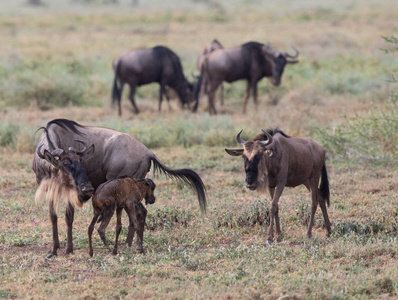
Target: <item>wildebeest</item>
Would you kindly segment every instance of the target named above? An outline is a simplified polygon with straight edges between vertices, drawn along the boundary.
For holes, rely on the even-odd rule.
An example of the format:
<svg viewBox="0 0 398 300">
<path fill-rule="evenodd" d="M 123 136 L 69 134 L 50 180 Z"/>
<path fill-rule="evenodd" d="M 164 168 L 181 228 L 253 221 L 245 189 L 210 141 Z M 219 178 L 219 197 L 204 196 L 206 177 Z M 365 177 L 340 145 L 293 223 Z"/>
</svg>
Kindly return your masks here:
<svg viewBox="0 0 398 300">
<path fill-rule="evenodd" d="M 39 187 L 36 193 L 36 199 L 45 198 L 49 205 L 50 218 L 52 223 L 53 239 L 53 247 L 52 254 L 55 254 L 60 245 L 58 236 L 57 215 L 59 200 L 67 200 L 66 221 L 68 229 L 67 234 L 67 246 L 66 253 L 73 252 L 72 233 L 72 226 L 74 214 L 74 206 L 81 206 L 83 198 L 89 197 L 93 194 L 94 189 L 86 173 L 83 163 L 83 158 L 92 156 L 94 152 L 94 145 L 87 149 L 85 142 L 75 139 L 75 141 L 81 143 L 85 146 L 83 150 L 77 151 L 73 146 L 66 150 L 68 143 L 70 145 L 74 144 L 70 139 L 63 148 L 54 145 L 50 139 L 47 139 L 48 135 L 47 128 L 42 127 L 44 132 L 35 153 L 33 167 Z M 46 149 L 42 153 L 43 145 Z"/>
<path fill-rule="evenodd" d="M 252 89 L 254 101 L 257 105 L 257 83 L 264 77 L 270 77 L 271 83 L 276 86 L 280 85 L 283 72 L 286 64 L 294 64 L 298 62 L 297 60 L 288 60 L 288 58 L 296 58 L 299 53 L 295 48 L 295 55 L 291 55 L 285 52 L 280 52 L 273 50 L 270 44 L 264 44 L 257 42 L 249 42 L 240 46 L 231 48 L 222 49 L 218 49 L 206 55 L 203 61 L 201 74 L 199 78 L 198 87 L 204 79 L 206 86 L 204 90 L 208 96 L 209 102 L 209 114 L 216 113 L 214 102 L 214 97 L 217 89 L 223 81 L 232 82 L 243 79 L 247 80 L 247 85 L 244 98 L 243 113 L 245 113 L 248 99 Z M 196 88 L 195 95 L 196 102 L 198 100 L 199 92 Z M 193 109 L 196 110 L 198 101 Z"/>
<path fill-rule="evenodd" d="M 200 72 L 202 72 L 202 68 L 206 55 L 211 52 L 218 49 L 224 49 L 223 45 L 216 39 L 213 39 L 213 41 L 204 47 L 204 48 L 198 59 L 197 67 Z M 224 105 L 223 90 L 223 85 L 221 82 L 220 87 L 220 93 L 221 105 Z M 203 89 L 206 84 L 205 85 L 205 80 L 202 80 L 201 86 L 195 87 L 201 90 Z"/>
<path fill-rule="evenodd" d="M 161 172 L 168 176 L 182 181 L 190 185 L 197 192 L 200 208 L 204 213 L 206 209 L 206 200 L 205 187 L 199 175 L 191 169 L 178 169 L 174 170 L 165 166 L 150 150 L 137 140 L 129 135 L 108 128 L 82 125 L 70 120 L 62 119 L 56 119 L 47 123 L 46 129 L 40 138 L 37 149 L 66 149 L 77 142 L 74 141 L 84 139 L 87 144 L 92 144 L 95 150 L 91 157 L 83 162 L 87 176 L 94 189 L 106 181 L 122 176 L 130 176 L 136 178 L 144 178 L 153 164 L 154 172 Z M 37 190 L 47 192 L 46 198 L 50 200 L 50 209 L 53 227 L 53 249 L 49 256 L 56 255 L 59 245 L 57 227 L 57 216 L 53 207 L 59 200 L 59 194 L 45 188 L 44 182 L 49 181 L 61 188 L 74 191 L 73 186 L 63 186 L 62 182 L 56 181 L 59 171 L 48 162 L 40 157 L 39 152 L 35 152 L 33 163 L 33 167 L 39 186 Z M 73 252 L 72 237 L 72 226 L 75 206 L 79 206 L 91 197 L 82 190 L 78 196 L 78 202 L 72 202 L 69 198 L 67 204 L 69 209 L 67 210 L 68 236 L 67 253 Z M 144 225 L 147 211 L 141 203 L 136 210 L 140 222 Z M 139 234 L 143 229 L 143 225 L 139 227 Z"/>
<path fill-rule="evenodd" d="M 311 214 L 307 234 L 308 238 L 312 236 L 312 229 L 314 222 L 314 216 L 319 203 L 323 214 L 328 236 L 331 232 L 331 227 L 325 202 L 330 206 L 330 199 L 329 184 L 325 161 L 325 151 L 319 144 L 308 138 L 290 137 L 278 128 L 265 130 L 251 141 L 245 141 L 240 137 L 242 130 L 236 136 L 238 143 L 242 145 L 244 149 L 225 149 L 227 153 L 233 156 L 242 156 L 244 160 L 244 166 L 246 174 L 246 187 L 252 190 L 264 191 L 265 189 L 269 190 L 271 197 L 270 224 L 267 234 L 267 243 L 273 242 L 273 225 L 274 219 L 276 224 L 276 233 L 281 234 L 278 210 L 278 201 L 285 187 L 295 187 L 300 185 L 304 185 L 311 191 L 312 199 Z"/>
<path fill-rule="evenodd" d="M 92 235 L 97 219 L 101 216 L 100 220 L 101 224 L 97 230 L 105 246 L 109 249 L 108 243 L 106 239 L 105 231 L 116 209 L 117 212 L 117 219 L 115 243 L 113 250 L 113 254 L 117 254 L 118 240 L 122 227 L 121 222 L 122 210 L 125 209 L 129 218 L 129 227 L 128 246 L 131 247 L 133 236 L 129 237 L 140 227 L 136 216 L 135 207 L 140 204 L 144 197 L 147 204 L 153 204 L 155 201 L 154 191 L 157 185 L 149 178 L 137 180 L 130 177 L 118 177 L 118 178 L 108 181 L 100 185 L 97 190 L 92 199 L 93 211 L 94 216 L 88 230 L 89 244 L 89 255 L 93 257 L 92 239 Z M 139 252 L 143 252 L 143 236 L 137 235 L 137 248 Z"/>
<path fill-rule="evenodd" d="M 118 103 L 118 112 L 121 116 L 121 100 L 124 83 L 129 84 L 130 88 L 129 98 L 136 113 L 140 113 L 134 98 L 136 87 L 154 82 L 160 83 L 159 100 L 159 110 L 160 112 L 164 93 L 169 101 L 165 88 L 167 86 L 175 90 L 183 107 L 184 105 L 194 102 L 194 92 L 193 94 L 194 85 L 187 80 L 183 73 L 183 69 L 179 57 L 173 51 L 166 47 L 162 46 L 158 46 L 148 49 L 143 49 L 129 52 L 114 61 L 113 65 L 115 74 L 112 91 L 112 103 Z"/>
</svg>

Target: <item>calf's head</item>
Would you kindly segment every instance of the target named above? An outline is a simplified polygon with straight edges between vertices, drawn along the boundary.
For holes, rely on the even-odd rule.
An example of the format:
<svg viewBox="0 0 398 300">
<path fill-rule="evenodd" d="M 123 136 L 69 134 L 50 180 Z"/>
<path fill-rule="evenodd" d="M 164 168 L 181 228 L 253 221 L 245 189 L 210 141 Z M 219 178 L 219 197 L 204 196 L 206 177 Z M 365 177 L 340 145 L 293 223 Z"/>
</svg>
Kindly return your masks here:
<svg viewBox="0 0 398 300">
<path fill-rule="evenodd" d="M 154 193 L 156 186 L 156 185 L 151 179 L 145 178 L 147 179 L 143 179 L 143 183 L 144 183 L 147 189 L 146 188 L 145 199 L 145 203 L 148 204 L 154 204 L 156 200 Z"/>
<path fill-rule="evenodd" d="M 78 192 L 79 198 L 82 202 L 88 200 L 92 196 L 94 189 L 86 173 L 83 162 L 83 158 L 90 156 L 94 153 L 94 145 L 87 149 L 86 143 L 80 140 L 75 141 L 81 143 L 85 146 L 82 151 L 77 151 L 75 148 L 71 147 L 66 151 L 62 149 L 53 149 L 51 152 L 45 149 L 43 153 L 41 153 L 42 144 L 37 149 L 37 154 L 40 158 L 44 159 L 54 166 L 54 167 L 62 172 L 64 178 L 68 178 L 70 182 L 64 181 L 66 185 L 74 183 Z"/>
<path fill-rule="evenodd" d="M 260 162 L 267 156 L 273 156 L 272 144 L 273 146 L 273 138 L 268 132 L 263 130 L 263 132 L 267 138 L 266 142 L 262 140 L 248 141 L 244 141 L 240 136 L 242 129 L 236 136 L 238 143 L 242 145 L 244 149 L 225 149 L 228 154 L 232 156 L 242 156 L 244 160 L 244 166 L 246 174 L 246 187 L 252 190 L 256 190 L 258 186 L 258 178 L 259 172 L 264 171 L 259 169 Z"/>
</svg>

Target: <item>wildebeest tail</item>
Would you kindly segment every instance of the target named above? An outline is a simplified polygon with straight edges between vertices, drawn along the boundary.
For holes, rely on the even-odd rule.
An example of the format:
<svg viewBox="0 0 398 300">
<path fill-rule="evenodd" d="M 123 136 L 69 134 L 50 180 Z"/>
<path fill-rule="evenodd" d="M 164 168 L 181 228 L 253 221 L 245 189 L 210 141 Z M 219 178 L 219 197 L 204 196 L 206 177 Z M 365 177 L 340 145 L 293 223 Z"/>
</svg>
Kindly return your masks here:
<svg viewBox="0 0 398 300">
<path fill-rule="evenodd" d="M 115 70 L 114 69 L 115 73 L 114 79 L 112 91 L 112 103 L 113 105 L 120 102 L 121 100 L 121 89 L 118 85 L 118 79 L 120 67 L 120 59 L 117 63 Z"/>
<path fill-rule="evenodd" d="M 205 213 L 207 204 L 206 199 L 206 189 L 203 182 L 200 177 L 197 173 L 190 169 L 180 169 L 174 170 L 169 168 L 164 165 L 154 156 L 151 159 L 153 163 L 155 173 L 158 172 L 164 173 L 164 174 L 173 179 L 177 179 L 181 181 L 190 185 L 197 193 L 198 198 L 200 207 L 202 212 Z"/>
<path fill-rule="evenodd" d="M 323 164 L 321 177 L 320 190 L 324 199 L 326 199 L 328 206 L 330 206 L 330 194 L 328 176 L 326 166 L 326 164 Z"/>
</svg>

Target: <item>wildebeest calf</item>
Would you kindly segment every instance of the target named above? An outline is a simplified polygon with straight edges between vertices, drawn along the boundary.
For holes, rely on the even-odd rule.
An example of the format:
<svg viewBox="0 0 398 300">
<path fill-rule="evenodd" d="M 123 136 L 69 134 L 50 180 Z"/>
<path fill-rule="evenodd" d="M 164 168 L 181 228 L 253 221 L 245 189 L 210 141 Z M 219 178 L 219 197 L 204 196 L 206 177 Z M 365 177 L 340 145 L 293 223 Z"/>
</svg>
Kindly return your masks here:
<svg viewBox="0 0 398 300">
<path fill-rule="evenodd" d="M 153 204 L 155 201 L 154 191 L 156 187 L 155 183 L 150 179 L 143 179 L 137 180 L 131 177 L 124 176 L 108 181 L 99 186 L 92 200 L 94 215 L 92 221 L 89 226 L 88 232 L 89 242 L 89 255 L 93 257 L 92 235 L 97 218 L 101 224 L 97 230 L 105 246 L 109 249 L 105 234 L 105 231 L 116 209 L 117 213 L 117 219 L 116 234 L 113 254 L 117 254 L 117 248 L 118 238 L 122 228 L 121 223 L 122 210 L 125 209 L 129 217 L 129 229 L 127 239 L 127 243 L 130 248 L 136 230 L 137 232 L 137 250 L 143 253 L 142 239 L 143 241 L 144 222 L 139 224 L 138 223 L 136 212 L 136 206 L 141 204 L 142 199 L 145 198 L 147 204 Z"/>
</svg>

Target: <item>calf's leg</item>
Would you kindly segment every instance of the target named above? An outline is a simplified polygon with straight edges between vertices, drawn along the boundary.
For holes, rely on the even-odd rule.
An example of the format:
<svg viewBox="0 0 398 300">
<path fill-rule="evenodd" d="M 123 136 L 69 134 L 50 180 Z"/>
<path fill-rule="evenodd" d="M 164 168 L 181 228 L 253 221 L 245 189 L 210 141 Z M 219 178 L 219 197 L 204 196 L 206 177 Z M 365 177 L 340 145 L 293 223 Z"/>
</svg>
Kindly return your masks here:
<svg viewBox="0 0 398 300">
<path fill-rule="evenodd" d="M 318 189 L 318 196 L 319 202 L 322 212 L 324 218 L 325 224 L 327 231 L 327 236 L 330 236 L 331 232 L 331 224 L 329 219 L 325 202 L 327 201 L 322 197 L 322 196 L 320 191 Z"/>
<path fill-rule="evenodd" d="M 122 227 L 121 223 L 122 213 L 122 208 L 119 208 L 118 206 L 116 213 L 117 211 L 117 217 L 116 234 L 114 246 L 113 253 L 115 255 L 117 254 L 118 244 L 118 238 L 120 234 Z"/>
<path fill-rule="evenodd" d="M 109 247 L 108 243 L 106 239 L 105 231 L 112 217 L 115 210 L 115 207 L 111 207 L 113 208 L 108 208 L 108 209 L 102 212 L 103 219 L 102 220 L 100 225 L 98 229 L 98 232 L 105 246 L 110 250 Z"/>
<path fill-rule="evenodd" d="M 98 218 L 100 214 L 99 212 L 94 211 L 94 215 L 92 220 L 89 226 L 88 230 L 89 248 L 89 254 L 92 258 L 93 255 L 92 240 L 92 234 L 94 229 L 95 223 L 96 223 Z"/>
<path fill-rule="evenodd" d="M 312 198 L 311 211 L 310 219 L 307 232 L 307 237 L 312 237 L 312 228 L 314 224 L 314 218 L 317 208 L 318 204 L 317 195 L 317 188 L 313 189 L 311 189 Z"/>
</svg>

